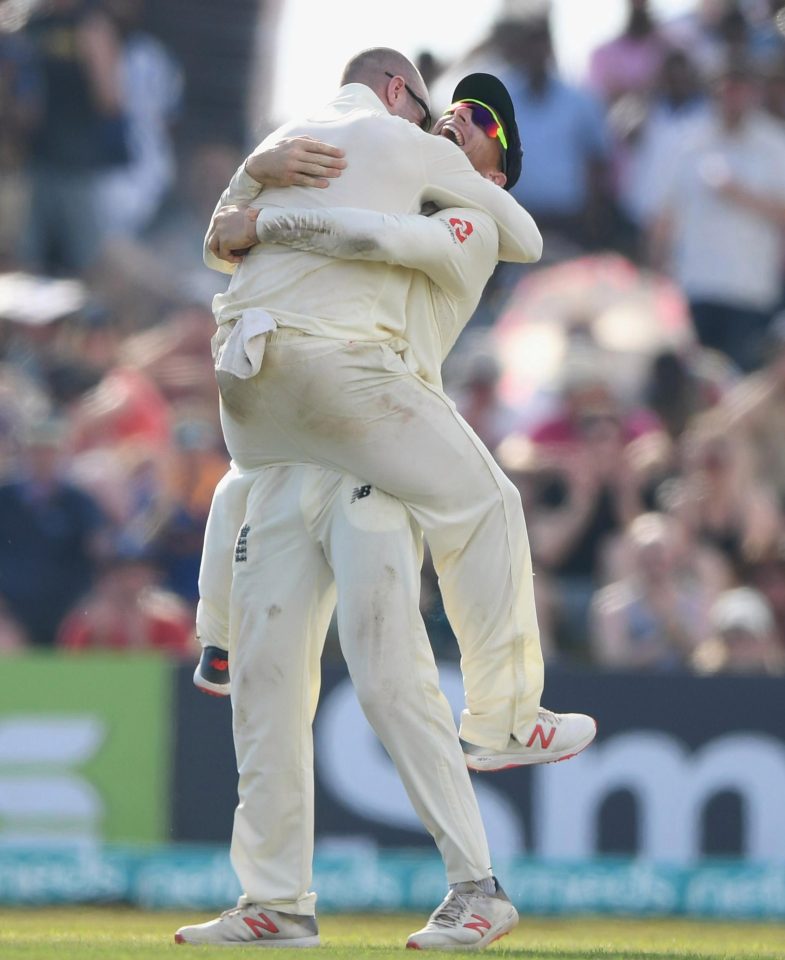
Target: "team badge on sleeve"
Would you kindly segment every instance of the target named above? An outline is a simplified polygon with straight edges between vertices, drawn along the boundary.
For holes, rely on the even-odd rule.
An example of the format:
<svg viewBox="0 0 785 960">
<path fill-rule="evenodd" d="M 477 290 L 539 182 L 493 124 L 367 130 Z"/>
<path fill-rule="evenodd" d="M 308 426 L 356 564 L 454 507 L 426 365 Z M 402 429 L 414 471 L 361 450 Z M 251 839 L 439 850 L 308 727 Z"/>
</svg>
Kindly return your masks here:
<svg viewBox="0 0 785 960">
<path fill-rule="evenodd" d="M 473 225 L 470 221 L 457 218 L 450 218 L 449 223 L 452 229 L 453 234 L 458 241 L 462 244 L 473 232 Z"/>
</svg>

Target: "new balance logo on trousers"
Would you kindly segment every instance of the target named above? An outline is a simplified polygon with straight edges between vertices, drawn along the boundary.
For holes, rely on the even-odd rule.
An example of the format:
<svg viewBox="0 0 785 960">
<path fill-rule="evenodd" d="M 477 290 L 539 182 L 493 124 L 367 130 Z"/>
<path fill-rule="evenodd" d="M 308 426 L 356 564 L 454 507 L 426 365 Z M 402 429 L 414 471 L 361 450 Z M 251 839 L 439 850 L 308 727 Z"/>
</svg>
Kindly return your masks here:
<svg viewBox="0 0 785 960">
<path fill-rule="evenodd" d="M 372 490 L 372 485 L 362 485 L 353 489 L 350 502 L 353 503 L 357 500 L 365 498 L 369 496 Z"/>
</svg>

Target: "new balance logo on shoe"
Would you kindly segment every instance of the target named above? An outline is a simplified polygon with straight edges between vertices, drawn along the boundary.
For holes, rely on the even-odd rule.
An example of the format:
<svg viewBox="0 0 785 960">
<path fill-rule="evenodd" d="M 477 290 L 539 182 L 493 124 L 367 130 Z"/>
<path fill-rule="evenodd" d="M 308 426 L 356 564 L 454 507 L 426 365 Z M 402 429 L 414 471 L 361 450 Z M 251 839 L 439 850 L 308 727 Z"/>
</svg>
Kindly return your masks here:
<svg viewBox="0 0 785 960">
<path fill-rule="evenodd" d="M 260 904 L 250 904 L 225 911 L 216 919 L 200 924 L 181 927 L 175 933 L 175 942 L 179 944 L 192 944 L 210 946 L 233 946 L 254 945 L 262 947 L 316 947 L 320 944 L 317 921 L 314 916 L 303 916 L 286 914 L 267 908 L 260 910 Z"/>
<path fill-rule="evenodd" d="M 350 502 L 353 503 L 357 500 L 365 498 L 369 496 L 372 490 L 372 485 L 362 485 L 353 489 Z"/>
<path fill-rule="evenodd" d="M 521 732 L 521 739 L 511 736 L 506 747 L 498 748 L 487 748 L 465 741 L 463 748 L 468 768 L 475 771 L 497 771 L 524 765 L 556 762 L 571 758 L 587 747 L 595 739 L 597 727 L 596 721 L 588 715 L 575 713 L 558 714 L 541 707 L 532 726 Z"/>
<path fill-rule="evenodd" d="M 234 558 L 237 563 L 247 561 L 247 540 L 250 529 L 249 525 L 245 523 L 240 530 L 236 544 Z"/>
<path fill-rule="evenodd" d="M 495 879 L 491 877 L 496 888 L 494 893 L 487 893 L 479 882 L 471 881 L 453 884 L 447 896 L 432 914 L 426 926 L 409 937 L 406 945 L 408 949 L 427 950 L 480 950 L 511 931 L 519 921 L 517 911 Z"/>
<path fill-rule="evenodd" d="M 472 919 L 476 922 L 468 923 L 469 922 L 462 924 L 466 928 L 476 930 L 477 932 L 482 934 L 482 932 L 490 929 L 491 925 L 489 920 L 477 914 L 472 914 Z"/>
<path fill-rule="evenodd" d="M 534 744 L 536 739 L 539 738 L 542 749 L 548 749 L 555 735 L 556 731 L 555 726 L 550 728 L 549 732 L 546 735 L 542 726 L 538 723 L 535 727 L 526 745 L 528 747 L 532 747 Z"/>
<path fill-rule="evenodd" d="M 251 930 L 257 938 L 262 938 L 264 935 L 263 931 L 268 933 L 275 934 L 279 934 L 279 929 L 273 921 L 263 913 L 259 913 L 258 918 L 252 917 L 243 917 L 243 921 Z"/>
</svg>

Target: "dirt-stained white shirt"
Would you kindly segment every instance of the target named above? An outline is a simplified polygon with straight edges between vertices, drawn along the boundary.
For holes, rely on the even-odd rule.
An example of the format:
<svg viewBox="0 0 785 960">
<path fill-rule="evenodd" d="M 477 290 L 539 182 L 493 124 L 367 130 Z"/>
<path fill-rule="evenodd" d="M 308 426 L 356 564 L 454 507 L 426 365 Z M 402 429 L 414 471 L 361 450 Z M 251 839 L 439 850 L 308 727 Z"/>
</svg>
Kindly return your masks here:
<svg viewBox="0 0 785 960">
<path fill-rule="evenodd" d="M 403 352 L 411 369 L 428 382 L 441 387 L 441 365 L 476 308 L 482 292 L 496 265 L 498 253 L 498 230 L 493 219 L 485 212 L 464 208 L 448 208 L 437 211 L 430 216 L 390 214 L 347 208 L 300 210 L 293 208 L 263 210 L 257 222 L 257 234 L 261 243 L 273 242 L 337 258 L 381 262 L 404 268 L 410 279 L 405 309 L 406 319 L 403 337 L 407 344 Z"/>
<path fill-rule="evenodd" d="M 497 227 L 497 258 L 526 263 L 540 259 L 543 239 L 530 215 L 510 195 L 475 171 L 460 149 L 445 138 L 425 134 L 410 122 L 388 114 L 378 97 L 362 83 L 343 86 L 336 99 L 310 120 L 284 125 L 265 139 L 263 146 L 272 145 L 282 138 L 306 135 L 345 149 L 348 168 L 324 190 L 305 187 L 272 188 L 259 193 L 259 185 L 240 168 L 218 204 L 244 202 L 267 209 L 278 207 L 311 209 L 351 207 L 389 215 L 418 213 L 428 200 L 442 207 L 469 208 L 487 212 Z M 279 326 L 291 327 L 312 335 L 340 339 L 373 340 L 405 338 L 411 278 L 410 270 L 382 261 L 340 259 L 282 245 L 263 244 L 253 248 L 234 272 L 228 290 L 214 299 L 214 311 L 218 325 L 242 317 L 244 311 L 261 308 L 272 315 Z M 225 270 L 231 266 L 205 253 L 207 265 Z"/>
</svg>

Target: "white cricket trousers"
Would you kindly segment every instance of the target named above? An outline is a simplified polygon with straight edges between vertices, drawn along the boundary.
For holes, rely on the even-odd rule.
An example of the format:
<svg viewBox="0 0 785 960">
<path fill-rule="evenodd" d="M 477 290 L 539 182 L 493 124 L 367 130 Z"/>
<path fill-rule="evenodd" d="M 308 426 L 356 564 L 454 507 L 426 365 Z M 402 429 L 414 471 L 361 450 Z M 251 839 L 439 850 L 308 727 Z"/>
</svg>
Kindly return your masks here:
<svg viewBox="0 0 785 960">
<path fill-rule="evenodd" d="M 421 538 L 403 505 L 380 491 L 330 471 L 304 466 L 263 468 L 248 493 L 247 478 L 235 470 L 216 495 L 211 516 L 214 558 L 219 559 L 222 543 L 234 551 L 229 619 L 229 654 L 232 683 L 233 728 L 240 780 L 231 847 L 231 861 L 243 889 L 242 903 L 255 903 L 288 913 L 313 915 L 316 897 L 311 891 L 314 835 L 314 803 L 312 722 L 319 693 L 321 652 L 338 591 L 338 627 L 342 650 L 361 706 L 396 767 L 416 812 L 434 839 L 445 863 L 448 883 L 482 879 L 491 875 L 490 857 L 483 826 L 449 705 L 439 687 L 437 669 L 419 609 Z M 248 497 L 245 515 L 237 536 L 237 509 Z M 219 608 L 220 595 L 207 599 Z"/>
<path fill-rule="evenodd" d="M 261 373 L 247 381 L 218 373 L 223 431 L 231 459 L 244 471 L 267 465 L 308 462 L 346 472 L 404 502 L 428 540 L 446 611 L 459 645 L 466 700 L 459 733 L 468 742 L 495 749 L 504 748 L 513 734 L 524 742 L 537 715 L 543 684 L 543 662 L 534 602 L 531 560 L 520 495 L 443 392 L 421 381 L 386 343 L 327 340 L 280 329 L 268 335 Z"/>
</svg>

